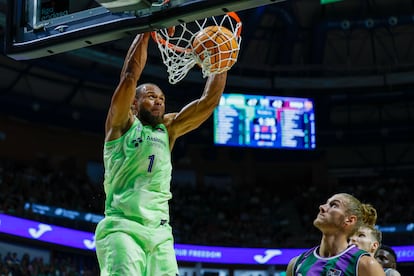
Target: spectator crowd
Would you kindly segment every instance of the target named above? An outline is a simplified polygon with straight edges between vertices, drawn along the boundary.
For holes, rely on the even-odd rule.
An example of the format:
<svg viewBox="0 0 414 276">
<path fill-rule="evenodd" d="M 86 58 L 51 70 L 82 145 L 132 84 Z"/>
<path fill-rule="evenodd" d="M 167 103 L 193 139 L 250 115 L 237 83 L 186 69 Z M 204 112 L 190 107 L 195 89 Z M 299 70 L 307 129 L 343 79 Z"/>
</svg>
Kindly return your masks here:
<svg viewBox="0 0 414 276">
<path fill-rule="evenodd" d="M 378 224 L 383 225 L 412 223 L 414 207 L 411 203 L 411 194 L 410 189 L 413 179 L 406 176 L 397 178 L 369 177 L 339 179 L 335 185 L 322 187 L 306 184 L 295 186 L 288 183 L 275 185 L 255 183 L 249 186 L 241 186 L 236 183 L 225 185 L 195 185 L 187 183 L 175 183 L 171 187 L 173 198 L 171 204 L 171 223 L 174 227 L 174 236 L 177 243 L 247 247 L 309 247 L 318 242 L 319 234 L 312 226 L 312 222 L 318 211 L 314 205 L 323 202 L 327 195 L 340 191 L 351 193 L 365 202 L 375 205 L 379 215 Z M 34 213 L 24 208 L 26 202 L 55 206 L 77 211 L 102 214 L 104 202 L 103 185 L 90 180 L 85 172 L 74 168 L 66 164 L 59 168 L 49 168 L 47 163 L 37 162 L 30 163 L 7 159 L 1 159 L 0 164 L 0 212 L 13 215 L 93 232 L 95 224 L 48 217 Z M 16 257 L 11 253 L 1 257 L 0 275 L 93 275 L 93 265 L 86 265 L 70 257 L 54 256 L 47 265 L 42 259 L 26 255 Z M 391 245 L 408 244 L 413 240 L 413 233 L 394 235 L 384 235 L 384 242 Z M 94 257 L 89 257 L 91 264 L 95 263 Z"/>
</svg>

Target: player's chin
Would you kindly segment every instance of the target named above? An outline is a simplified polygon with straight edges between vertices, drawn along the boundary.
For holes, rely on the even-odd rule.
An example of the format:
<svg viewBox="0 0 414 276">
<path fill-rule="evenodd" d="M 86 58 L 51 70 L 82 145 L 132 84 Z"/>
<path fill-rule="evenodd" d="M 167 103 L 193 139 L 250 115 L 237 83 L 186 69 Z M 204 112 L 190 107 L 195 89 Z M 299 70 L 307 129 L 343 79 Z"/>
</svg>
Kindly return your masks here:
<svg viewBox="0 0 414 276">
<path fill-rule="evenodd" d="M 316 226 L 323 224 L 322 220 L 321 219 L 317 217 L 315 220 L 314 218 L 313 225 Z"/>
<path fill-rule="evenodd" d="M 151 111 L 151 115 L 156 118 L 162 117 L 164 114 L 164 112 L 162 110 L 156 109 Z"/>
<path fill-rule="evenodd" d="M 163 118 L 164 118 L 163 114 L 159 114 L 161 115 L 155 115 L 153 116 L 155 123 L 156 121 L 158 125 L 159 124 L 163 123 Z"/>
</svg>

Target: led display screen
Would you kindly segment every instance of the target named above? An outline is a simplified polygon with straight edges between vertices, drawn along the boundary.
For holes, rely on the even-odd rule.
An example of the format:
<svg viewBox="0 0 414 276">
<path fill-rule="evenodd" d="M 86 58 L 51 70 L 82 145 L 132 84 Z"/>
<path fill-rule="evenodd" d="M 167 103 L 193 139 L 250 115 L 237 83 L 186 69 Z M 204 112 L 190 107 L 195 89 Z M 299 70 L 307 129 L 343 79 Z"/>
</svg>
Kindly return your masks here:
<svg viewBox="0 0 414 276">
<path fill-rule="evenodd" d="M 236 94 L 223 94 L 219 104 L 214 113 L 214 144 L 226 146 L 266 148 L 277 148 L 307 150 L 312 150 L 316 148 L 316 139 L 314 105 L 314 100 L 307 98 Z"/>
</svg>

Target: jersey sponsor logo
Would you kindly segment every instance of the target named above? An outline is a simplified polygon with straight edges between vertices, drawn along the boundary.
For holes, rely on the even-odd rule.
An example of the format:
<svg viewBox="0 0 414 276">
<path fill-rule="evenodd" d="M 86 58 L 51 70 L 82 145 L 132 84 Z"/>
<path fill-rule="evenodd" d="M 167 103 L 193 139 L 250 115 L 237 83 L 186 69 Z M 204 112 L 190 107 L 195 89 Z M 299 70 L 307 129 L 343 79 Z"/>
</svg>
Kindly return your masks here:
<svg viewBox="0 0 414 276">
<path fill-rule="evenodd" d="M 330 276 L 340 276 L 342 275 L 342 271 L 332 268 L 327 272 L 327 274 L 325 275 Z"/>
<path fill-rule="evenodd" d="M 152 142 L 159 143 L 157 144 L 162 144 L 163 146 L 167 146 L 165 142 L 162 140 L 156 137 L 149 136 L 148 135 L 146 140 Z"/>
</svg>

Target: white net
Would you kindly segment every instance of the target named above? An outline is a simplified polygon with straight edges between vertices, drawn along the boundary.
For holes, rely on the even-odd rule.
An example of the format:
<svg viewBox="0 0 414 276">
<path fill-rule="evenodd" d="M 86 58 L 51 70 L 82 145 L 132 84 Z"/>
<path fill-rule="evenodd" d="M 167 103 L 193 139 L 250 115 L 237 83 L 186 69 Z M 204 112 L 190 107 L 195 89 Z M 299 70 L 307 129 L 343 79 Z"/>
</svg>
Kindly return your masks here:
<svg viewBox="0 0 414 276">
<path fill-rule="evenodd" d="M 229 70 L 237 60 L 241 42 L 241 38 L 240 33 L 242 24 L 235 13 L 228 13 L 221 16 L 211 17 L 189 23 L 185 23 L 175 26 L 175 30 L 174 34 L 170 36 L 167 29 L 161 29 L 153 32 L 153 37 L 157 44 L 162 57 L 163 62 L 166 66 L 169 80 L 171 84 L 177 83 L 183 79 L 194 65 L 199 64 L 204 78 L 208 76 Z M 210 26 L 225 27 L 225 30 L 229 30 L 230 34 L 219 29 L 221 35 L 219 41 L 214 38 L 212 33 L 207 36 L 199 37 L 200 31 Z M 194 44 L 195 38 L 202 38 Z M 208 43 L 204 40 L 209 40 Z"/>
</svg>

